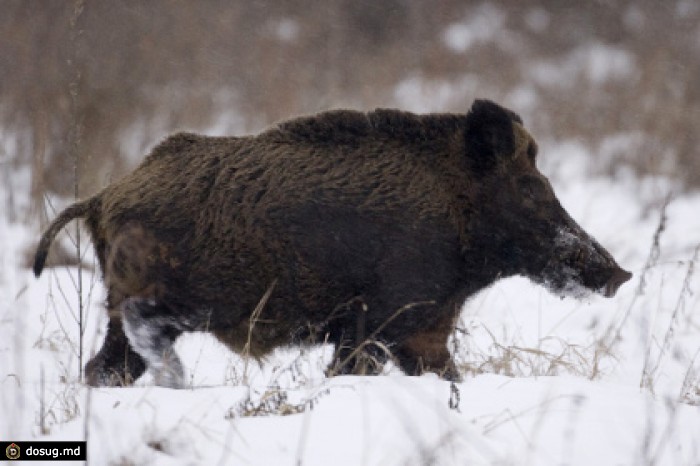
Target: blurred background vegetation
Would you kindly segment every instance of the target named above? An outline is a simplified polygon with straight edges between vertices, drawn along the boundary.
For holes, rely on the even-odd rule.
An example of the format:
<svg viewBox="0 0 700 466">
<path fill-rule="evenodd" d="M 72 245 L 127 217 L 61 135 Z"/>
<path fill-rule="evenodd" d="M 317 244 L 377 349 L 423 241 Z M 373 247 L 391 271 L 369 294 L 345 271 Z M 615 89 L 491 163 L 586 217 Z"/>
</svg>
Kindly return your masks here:
<svg viewBox="0 0 700 466">
<path fill-rule="evenodd" d="M 521 113 L 537 139 L 575 140 L 589 149 L 602 173 L 615 174 L 619 167 L 629 167 L 644 175 L 671 175 L 687 188 L 700 188 L 700 129 L 700 2 L 689 0 L 661 2 L 649 0 L 590 1 L 532 0 L 506 1 L 422 0 L 239 0 L 109 0 L 2 0 L 0 7 L 0 166 L 6 179 L 19 169 L 30 169 L 33 206 L 26 216 L 36 216 L 45 194 L 73 197 L 76 160 L 79 175 L 78 197 L 90 195 L 137 164 L 152 145 L 175 130 L 185 129 L 214 134 L 239 134 L 257 131 L 280 119 L 337 107 L 367 109 L 385 106 L 427 111 L 465 111 L 476 96 L 495 99 Z"/>
</svg>

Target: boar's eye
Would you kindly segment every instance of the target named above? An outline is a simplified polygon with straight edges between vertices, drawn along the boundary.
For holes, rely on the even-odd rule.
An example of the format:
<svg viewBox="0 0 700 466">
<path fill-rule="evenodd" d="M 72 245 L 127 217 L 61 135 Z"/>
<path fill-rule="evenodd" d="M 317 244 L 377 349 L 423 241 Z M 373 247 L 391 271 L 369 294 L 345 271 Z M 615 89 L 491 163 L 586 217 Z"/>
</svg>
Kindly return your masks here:
<svg viewBox="0 0 700 466">
<path fill-rule="evenodd" d="M 543 200 L 547 195 L 547 188 L 544 183 L 540 178 L 533 176 L 521 176 L 518 181 L 518 186 L 522 196 L 534 200 Z"/>
</svg>

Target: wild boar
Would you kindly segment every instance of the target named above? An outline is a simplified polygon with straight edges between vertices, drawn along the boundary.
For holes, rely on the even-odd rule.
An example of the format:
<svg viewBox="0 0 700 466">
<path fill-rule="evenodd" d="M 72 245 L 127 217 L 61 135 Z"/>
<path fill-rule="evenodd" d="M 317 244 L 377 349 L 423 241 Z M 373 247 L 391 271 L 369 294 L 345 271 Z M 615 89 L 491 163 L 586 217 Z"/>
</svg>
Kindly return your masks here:
<svg viewBox="0 0 700 466">
<path fill-rule="evenodd" d="M 184 133 L 171 136 L 158 145 L 133 173 L 62 212 L 44 233 L 36 253 L 34 273 L 40 275 L 50 244 L 61 227 L 74 218 L 85 218 L 108 289 L 107 306 L 110 318 L 104 345 L 86 367 L 87 382 L 93 385 L 127 384 L 141 375 L 148 366 L 161 386 L 182 387 L 183 369 L 172 344 L 182 332 L 209 331 L 234 351 L 261 359 L 277 346 L 332 342 L 336 349 L 328 374 L 378 371 L 376 365 L 366 366 L 368 358 L 380 364 L 391 357 L 407 375 L 432 371 L 451 381 L 460 378 L 446 343 L 465 300 L 504 276 L 522 275 L 560 295 L 579 297 L 594 292 L 610 297 L 632 274 L 620 268 L 610 254 L 580 227 L 560 205 L 547 179 L 536 169 L 537 146 L 518 115 L 488 100 L 476 100 L 466 114 L 417 114 L 381 109 L 366 113 L 342 110 L 286 121 L 256 135 L 240 137 L 213 137 Z"/>
</svg>

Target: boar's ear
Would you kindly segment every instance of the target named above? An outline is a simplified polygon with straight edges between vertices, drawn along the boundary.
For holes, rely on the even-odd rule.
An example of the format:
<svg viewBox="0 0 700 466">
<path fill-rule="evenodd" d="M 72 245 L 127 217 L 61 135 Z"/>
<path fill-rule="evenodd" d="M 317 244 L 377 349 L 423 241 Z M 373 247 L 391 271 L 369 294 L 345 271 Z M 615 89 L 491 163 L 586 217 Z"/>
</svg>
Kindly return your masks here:
<svg viewBox="0 0 700 466">
<path fill-rule="evenodd" d="M 516 114 L 488 100 L 476 100 L 466 116 L 465 143 L 466 154 L 472 168 L 478 173 L 483 173 L 488 170 L 495 168 L 499 159 L 511 155 L 515 152 L 515 142 L 513 122 L 523 123 L 521 118 Z"/>
</svg>

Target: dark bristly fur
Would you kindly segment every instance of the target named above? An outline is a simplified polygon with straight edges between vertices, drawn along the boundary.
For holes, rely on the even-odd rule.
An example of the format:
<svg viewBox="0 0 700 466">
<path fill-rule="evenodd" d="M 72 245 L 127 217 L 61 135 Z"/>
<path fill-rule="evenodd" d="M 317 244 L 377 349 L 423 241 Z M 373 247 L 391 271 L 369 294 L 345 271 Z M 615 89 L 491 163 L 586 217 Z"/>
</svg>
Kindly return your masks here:
<svg viewBox="0 0 700 466">
<path fill-rule="evenodd" d="M 499 278 L 520 273 L 563 293 L 573 284 L 610 295 L 629 277 L 562 209 L 548 183 L 535 167 L 536 145 L 515 113 L 482 99 L 466 114 L 413 114 L 390 109 L 365 113 L 343 110 L 290 120 L 253 137 L 210 137 L 184 133 L 173 135 L 157 146 L 136 171 L 91 198 L 68 208 L 52 223 L 38 246 L 34 270 L 39 275 L 55 233 L 73 218 L 86 218 L 108 289 L 109 326 L 105 345 L 87 367 L 88 382 L 94 385 L 129 383 L 149 367 L 160 370 L 162 385 L 180 386 L 183 373 L 171 344 L 184 331 L 207 330 L 235 351 L 260 358 L 280 345 L 329 342 L 336 345 L 336 355 L 328 373 L 346 373 L 358 369 L 367 358 L 380 363 L 390 354 L 404 371 L 415 375 L 429 369 L 451 380 L 459 377 L 446 344 L 464 300 Z M 564 231 L 576 240 L 558 241 Z"/>
</svg>

